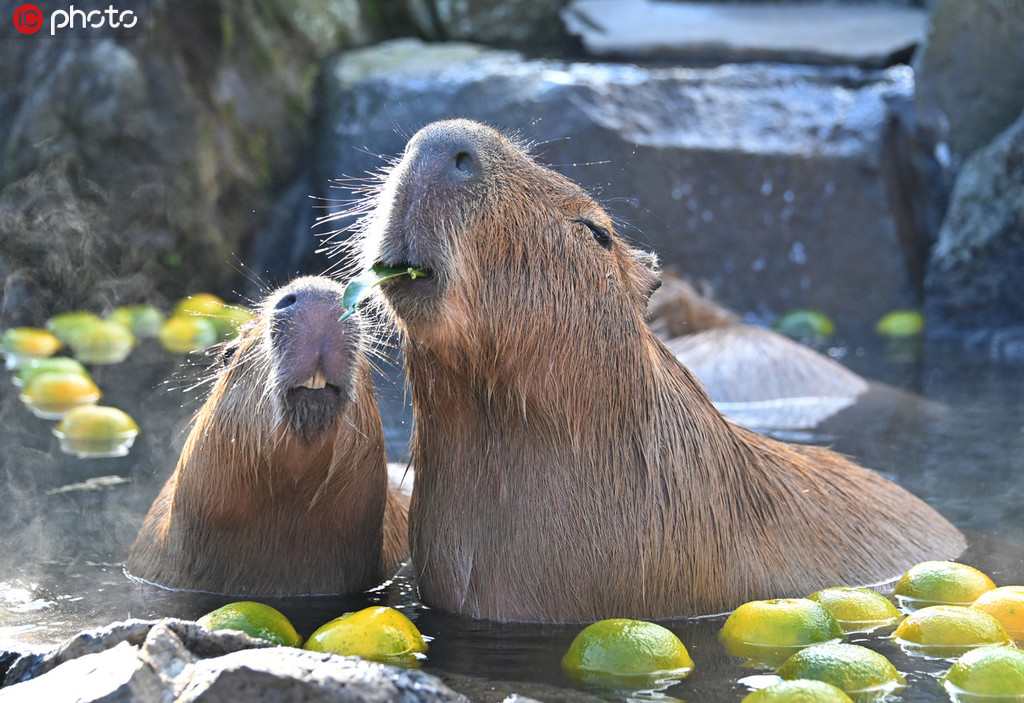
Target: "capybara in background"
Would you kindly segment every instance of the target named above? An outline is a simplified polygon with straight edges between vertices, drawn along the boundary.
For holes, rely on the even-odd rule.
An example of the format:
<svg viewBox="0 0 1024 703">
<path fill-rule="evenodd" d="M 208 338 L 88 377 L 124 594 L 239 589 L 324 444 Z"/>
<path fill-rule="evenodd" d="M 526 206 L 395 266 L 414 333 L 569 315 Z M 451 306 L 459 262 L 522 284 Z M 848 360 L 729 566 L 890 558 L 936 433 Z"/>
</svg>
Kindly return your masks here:
<svg viewBox="0 0 1024 703">
<path fill-rule="evenodd" d="M 131 551 L 126 567 L 133 576 L 167 587 L 254 596 L 354 593 L 381 583 L 407 553 L 407 515 L 388 487 L 383 434 L 358 314 L 341 322 L 343 286 L 324 277 L 305 277 L 273 292 L 265 299 L 255 319 L 224 352 L 225 365 L 194 421 L 175 471 L 151 507 Z"/>
<path fill-rule="evenodd" d="M 727 611 L 750 599 L 802 595 L 834 584 L 866 584 L 894 578 L 917 561 L 956 556 L 966 544 L 959 531 L 915 495 L 826 449 L 782 443 L 737 426 L 718 413 L 696 381 L 655 336 L 643 318 L 649 297 L 658 284 L 653 258 L 622 243 L 605 211 L 576 184 L 531 160 L 523 148 L 490 127 L 458 119 L 429 125 L 416 134 L 383 183 L 361 234 L 361 264 L 426 269 L 430 277 L 398 277 L 382 283 L 382 297 L 400 327 L 416 425 L 413 449 L 416 477 L 410 508 L 410 547 L 424 603 L 474 617 L 528 621 L 587 621 L 610 617 L 660 618 Z"/>
</svg>

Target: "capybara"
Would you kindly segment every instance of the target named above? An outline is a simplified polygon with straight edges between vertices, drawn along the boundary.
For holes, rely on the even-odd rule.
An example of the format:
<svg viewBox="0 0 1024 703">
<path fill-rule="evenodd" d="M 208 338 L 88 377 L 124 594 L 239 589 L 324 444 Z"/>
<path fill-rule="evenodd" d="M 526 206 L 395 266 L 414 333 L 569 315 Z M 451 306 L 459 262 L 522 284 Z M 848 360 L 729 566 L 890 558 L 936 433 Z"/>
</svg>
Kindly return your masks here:
<svg viewBox="0 0 1024 703">
<path fill-rule="evenodd" d="M 868 584 L 894 578 L 917 561 L 957 556 L 966 543 L 959 531 L 921 500 L 875 473 L 823 448 L 781 443 L 733 424 L 717 411 L 689 371 L 664 347 L 644 320 L 645 307 L 658 282 L 653 257 L 625 245 L 605 211 L 575 183 L 533 161 L 524 148 L 490 127 L 457 119 L 428 125 L 415 135 L 382 184 L 360 233 L 361 263 L 427 270 L 429 278 L 395 278 L 382 284 L 382 299 L 400 328 L 416 426 L 413 447 L 416 476 L 410 507 L 410 543 L 414 569 L 425 604 L 475 617 L 527 621 L 587 621 L 611 617 L 659 618 L 723 612 L 751 599 L 798 595 L 835 584 Z"/>
<path fill-rule="evenodd" d="M 255 319 L 224 352 L 224 367 L 193 422 L 176 469 L 153 504 L 132 547 L 126 568 L 136 577 L 167 587 L 254 596 L 354 593 L 381 583 L 407 553 L 407 514 L 389 488 L 381 420 L 375 398 L 359 315 L 341 322 L 343 286 L 325 277 L 304 277 L 266 296 Z"/>
</svg>

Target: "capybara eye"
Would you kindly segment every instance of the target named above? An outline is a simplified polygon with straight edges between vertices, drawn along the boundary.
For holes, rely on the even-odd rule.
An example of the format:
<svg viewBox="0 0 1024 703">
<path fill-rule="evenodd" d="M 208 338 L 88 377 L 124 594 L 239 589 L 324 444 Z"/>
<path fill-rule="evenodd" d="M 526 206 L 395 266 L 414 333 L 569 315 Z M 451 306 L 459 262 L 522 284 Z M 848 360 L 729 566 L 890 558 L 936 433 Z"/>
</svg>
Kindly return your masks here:
<svg viewBox="0 0 1024 703">
<path fill-rule="evenodd" d="M 607 250 L 611 249 L 612 238 L 609 231 L 593 222 L 585 219 L 580 219 L 575 221 L 585 226 L 589 229 L 597 243 Z"/>
<path fill-rule="evenodd" d="M 225 367 L 231 363 L 235 355 L 238 348 L 238 342 L 233 342 L 235 343 L 226 344 L 222 346 L 217 357 L 220 364 Z"/>
</svg>

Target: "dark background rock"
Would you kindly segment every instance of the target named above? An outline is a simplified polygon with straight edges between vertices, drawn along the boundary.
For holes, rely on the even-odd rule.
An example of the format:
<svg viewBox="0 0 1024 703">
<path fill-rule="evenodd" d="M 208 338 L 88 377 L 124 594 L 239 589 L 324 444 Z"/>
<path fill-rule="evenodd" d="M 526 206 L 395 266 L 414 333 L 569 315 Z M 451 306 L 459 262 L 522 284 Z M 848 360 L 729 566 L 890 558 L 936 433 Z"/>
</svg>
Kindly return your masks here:
<svg viewBox="0 0 1024 703">
<path fill-rule="evenodd" d="M 975 150 L 987 144 L 1014 121 L 1024 108 L 1024 11 L 1024 4 L 1018 0 L 940 0 L 933 10 L 925 43 L 914 58 L 918 118 L 934 145 L 942 144 L 941 153 L 948 153 L 949 168 L 955 173 L 966 158 Z"/>
<path fill-rule="evenodd" d="M 567 0 L 406 0 L 408 11 L 423 38 L 438 41 L 468 41 L 500 47 L 514 48 L 536 54 L 549 55 L 558 49 L 561 31 L 558 13 Z"/>
<path fill-rule="evenodd" d="M 924 254 L 909 203 L 915 194 L 908 191 L 894 158 L 891 102 L 910 101 L 913 87 L 907 68 L 878 72 L 770 65 L 696 70 L 528 61 L 517 56 L 466 45 L 426 45 L 403 40 L 342 55 L 325 70 L 318 153 L 305 182 L 321 197 L 335 199 L 335 213 L 360 195 L 351 188 L 400 153 L 408 137 L 427 122 L 445 117 L 472 117 L 520 134 L 543 162 L 586 186 L 621 219 L 621 231 L 639 245 L 653 250 L 685 276 L 708 282 L 719 301 L 735 309 L 769 315 L 800 307 L 816 307 L 835 317 L 841 328 L 863 330 L 891 308 L 917 304 Z M 323 233 L 353 221 L 342 217 L 317 229 Z M 283 231 L 275 241 L 294 243 L 294 231 Z M 305 204 L 290 221 L 310 217 Z M 342 179 L 340 188 L 328 188 L 329 179 Z"/>
<path fill-rule="evenodd" d="M 934 333 L 994 330 L 1024 325 L 1024 168 L 1024 113 L 1015 123 L 989 145 L 975 151 L 967 160 L 956 182 L 949 208 L 929 264 L 927 283 L 927 314 Z"/>
<path fill-rule="evenodd" d="M 70 306 L 96 310 L 127 302 L 167 303 L 202 286 L 229 297 L 241 276 L 232 266 L 267 213 L 268 196 L 285 183 L 306 143 L 312 84 L 324 54 L 370 41 L 380 32 L 357 0 L 304 0 L 294 3 L 234 3 L 223 0 L 195 0 L 191 2 L 134 2 L 135 28 L 77 29 L 50 38 L 48 27 L 33 35 L 19 35 L 9 26 L 0 53 L 0 265 L 6 278 L 0 309 L 0 326 L 42 323 L 46 316 Z M 13 18 L 16 0 L 3 0 L 0 15 Z M 109 3 L 76 3 L 86 11 Z"/>
</svg>

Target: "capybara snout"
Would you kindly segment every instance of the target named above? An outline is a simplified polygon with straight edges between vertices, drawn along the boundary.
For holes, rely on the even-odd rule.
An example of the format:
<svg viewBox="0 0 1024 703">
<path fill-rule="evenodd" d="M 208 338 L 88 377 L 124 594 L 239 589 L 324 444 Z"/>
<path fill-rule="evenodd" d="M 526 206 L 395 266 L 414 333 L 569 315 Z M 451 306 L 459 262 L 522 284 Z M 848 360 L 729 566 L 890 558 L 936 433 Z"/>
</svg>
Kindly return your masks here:
<svg viewBox="0 0 1024 703">
<path fill-rule="evenodd" d="M 294 429 L 308 438 L 320 433 L 336 420 L 352 397 L 354 372 L 353 366 L 362 342 L 360 326 L 353 320 L 337 321 L 346 308 L 342 301 L 343 287 L 330 279 L 298 279 L 279 291 L 266 302 L 264 314 L 268 320 L 267 331 L 275 351 L 271 360 L 270 382 L 278 391 L 275 396 L 281 399 L 284 418 Z"/>
</svg>

